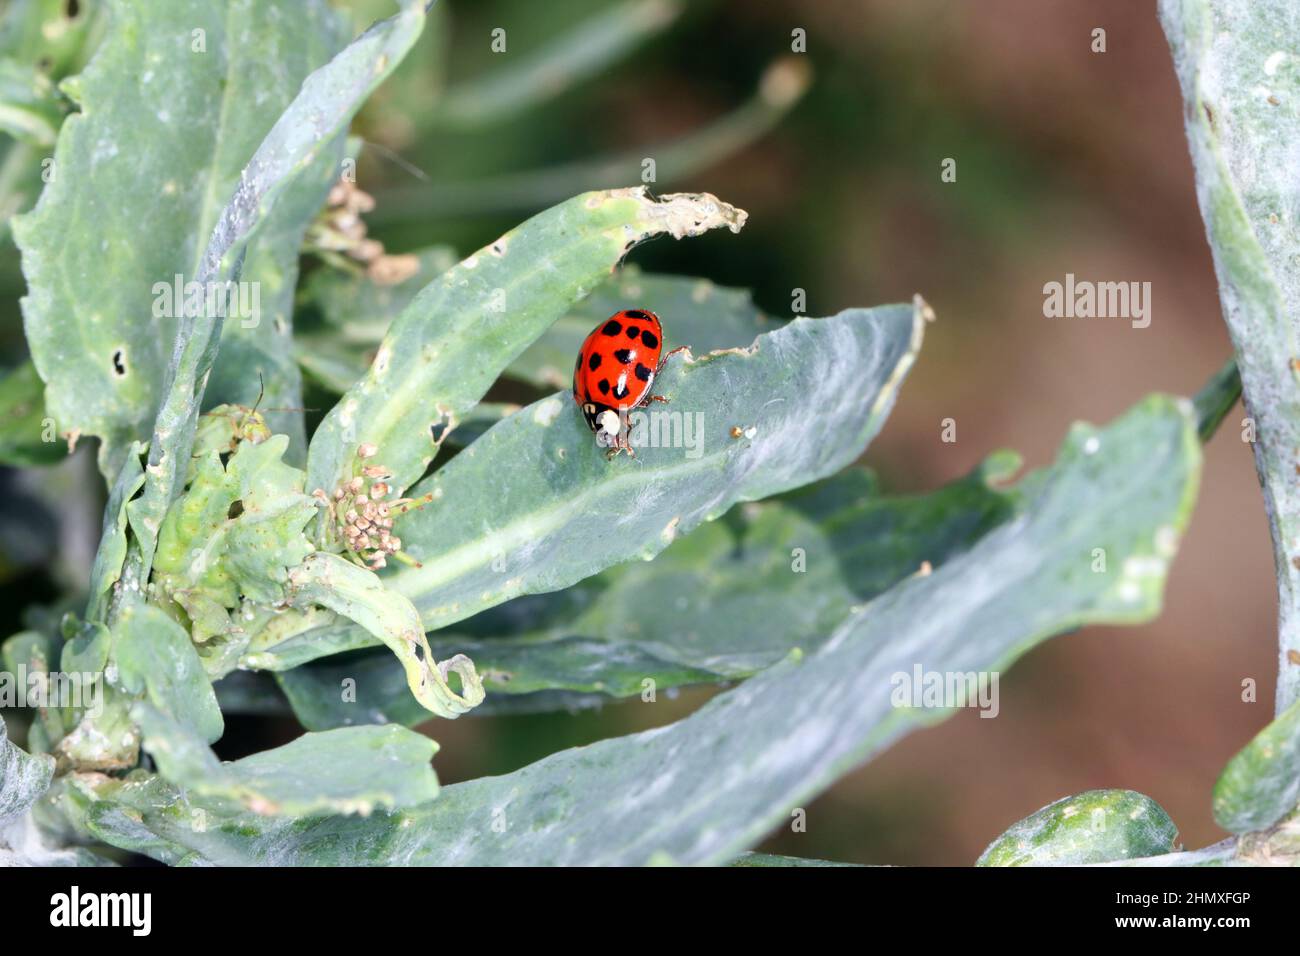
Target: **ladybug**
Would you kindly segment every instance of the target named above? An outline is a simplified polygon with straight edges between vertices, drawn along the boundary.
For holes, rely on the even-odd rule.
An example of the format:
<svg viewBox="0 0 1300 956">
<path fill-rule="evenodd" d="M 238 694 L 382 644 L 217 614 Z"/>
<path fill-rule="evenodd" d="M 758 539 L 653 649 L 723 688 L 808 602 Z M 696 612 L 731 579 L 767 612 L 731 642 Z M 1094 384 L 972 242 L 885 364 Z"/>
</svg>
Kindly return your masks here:
<svg viewBox="0 0 1300 956">
<path fill-rule="evenodd" d="M 628 439 L 627 413 L 652 401 L 666 402 L 668 398 L 650 393 L 653 382 L 669 356 L 685 349 L 684 345 L 662 355 L 663 335 L 661 322 L 653 312 L 639 308 L 618 311 L 591 332 L 583 342 L 575 363 L 572 394 L 588 425 L 596 436 L 598 445 L 609 448 L 606 457 L 613 458 L 622 450 L 635 457 Z"/>
</svg>

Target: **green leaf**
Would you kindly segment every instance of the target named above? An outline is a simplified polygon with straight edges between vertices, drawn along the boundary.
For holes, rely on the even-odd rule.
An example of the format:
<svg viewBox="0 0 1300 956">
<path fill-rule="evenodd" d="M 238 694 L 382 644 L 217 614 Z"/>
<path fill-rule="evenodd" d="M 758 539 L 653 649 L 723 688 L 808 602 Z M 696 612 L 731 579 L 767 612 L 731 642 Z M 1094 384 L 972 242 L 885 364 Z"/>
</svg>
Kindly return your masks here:
<svg viewBox="0 0 1300 956">
<path fill-rule="evenodd" d="M 106 862 L 83 848 L 52 847 L 34 821 L 30 810 L 49 788 L 56 762 L 51 756 L 28 754 L 9 740 L 3 715 L 0 715 L 0 867 L 101 865 Z"/>
<path fill-rule="evenodd" d="M 221 208 L 241 181 L 241 170 L 309 72 L 328 57 L 337 40 L 338 20 L 323 1 L 183 0 L 161 4 L 140 0 L 123 0 L 113 6 L 109 33 L 73 87 L 81 110 L 64 122 L 55 154 L 55 174 L 36 209 L 13 224 L 30 290 L 23 304 L 27 336 L 35 363 L 48 387 L 47 405 L 61 432 L 101 436 L 101 470 L 112 480 L 131 440 L 147 437 L 160 399 L 182 304 L 173 302 L 170 317 L 159 317 L 159 283 L 169 287 L 178 273 L 184 282 L 216 280 L 215 270 L 203 267 L 207 237 L 222 226 L 211 267 L 258 218 L 254 214 L 238 225 Z M 267 177 L 283 174 L 282 159 L 267 164 L 265 154 L 241 192 L 240 215 L 248 215 L 265 196 Z M 250 249 L 247 273 L 268 280 L 273 265 L 260 261 L 269 254 L 282 266 L 286 252 Z M 256 366 L 243 369 L 256 395 Z M 142 136 L 151 142 L 148 151 L 129 148 Z"/>
<path fill-rule="evenodd" d="M 457 654 L 439 662 L 434 659 L 415 608 L 406 599 L 386 589 L 374 573 L 333 554 L 317 551 L 289 574 L 294 601 L 319 604 L 355 622 L 391 649 L 403 665 L 409 690 L 426 709 L 437 716 L 454 718 L 470 710 L 483 700 L 484 692 L 473 663 L 463 655 Z M 452 673 L 457 676 L 460 686 L 459 692 L 449 684 Z"/>
<path fill-rule="evenodd" d="M 758 335 L 784 324 L 759 312 L 747 291 L 716 286 L 711 280 L 642 273 L 636 265 L 627 263 L 575 304 L 504 370 L 506 376 L 547 388 L 570 388 L 573 359 L 590 330 L 630 302 L 657 313 L 664 322 L 665 349 L 688 344 L 696 354 L 727 348 L 748 346 Z M 450 250 L 434 246 L 417 254 L 422 264 L 417 276 L 397 286 L 379 286 L 364 275 L 319 269 L 304 286 L 295 327 L 300 344 L 297 356 L 305 371 L 325 387 L 344 392 L 367 369 L 392 321 L 423 284 L 450 267 Z M 463 420 L 450 439 L 466 446 L 470 441 L 461 433 L 469 419 Z"/>
<path fill-rule="evenodd" d="M 311 273 L 300 289 L 294 322 L 295 354 L 304 371 L 322 386 L 340 394 L 347 391 L 366 371 L 391 323 L 424 287 L 455 264 L 455 255 L 448 246 L 435 246 L 414 253 L 419 263 L 417 271 L 405 281 L 392 285 L 377 284 L 365 272 L 323 267 Z"/>
<path fill-rule="evenodd" d="M 38 65 L 53 78 L 58 79 L 75 69 L 93 46 L 97 34 L 102 28 L 106 3 L 102 0 L 82 0 L 74 5 L 65 0 L 10 0 L 0 15 L 0 56 L 33 65 Z"/>
<path fill-rule="evenodd" d="M 155 583 L 161 594 L 177 602 L 190 615 L 194 640 L 202 642 L 214 637 L 228 637 L 235 629 L 226 615 L 243 601 L 266 604 L 284 601 L 289 574 L 313 549 L 303 530 L 318 510 L 315 500 L 303 493 L 303 472 L 281 461 L 290 441 L 286 435 L 276 435 L 259 442 L 241 440 L 226 464 L 216 448 L 194 459 L 190 486 L 169 510 L 161 528 L 155 564 Z"/>
<path fill-rule="evenodd" d="M 145 480 L 141 458 L 145 451 L 144 443 L 135 442 L 129 447 L 123 463 L 113 483 L 105 510 L 100 541 L 92 569 L 88 604 L 86 614 L 87 620 L 102 621 L 106 618 L 112 589 L 120 580 L 128 550 L 127 527 L 128 522 L 127 509 L 129 503 L 143 486 Z M 139 589 L 146 584 L 137 576 L 132 576 L 121 586 Z"/>
<path fill-rule="evenodd" d="M 208 742 L 218 741 L 223 731 L 223 719 L 213 689 L 186 630 L 157 607 L 145 604 L 128 607 L 113 627 L 113 653 L 122 686 L 133 694 L 144 694 L 154 707 Z"/>
<path fill-rule="evenodd" d="M 879 430 L 920 347 L 925 305 L 848 310 L 825 320 L 801 319 L 757 339 L 750 348 L 669 361 L 655 385 L 673 401 L 642 427 L 641 435 L 657 434 L 664 447 L 640 448 L 637 458 L 608 461 L 567 393 L 548 397 L 507 418 L 410 494 L 432 496 L 433 505 L 401 517 L 396 527 L 405 548 L 423 566 L 401 569 L 385 581 L 414 602 L 427 629 L 437 629 L 520 595 L 561 589 L 621 561 L 654 557 L 679 536 L 724 513 L 733 503 L 762 498 L 827 476 L 855 459 Z"/>
<path fill-rule="evenodd" d="M 1209 441 L 1230 409 L 1241 398 L 1241 381 L 1234 359 L 1229 359 L 1198 392 L 1194 399 L 1198 422 L 1198 434 L 1203 444 Z"/>
<path fill-rule="evenodd" d="M 34 66 L 6 58 L 0 58 L 0 132 L 37 147 L 48 148 L 54 144 L 64 114 L 51 79 Z"/>
<path fill-rule="evenodd" d="M 707 194 L 678 194 L 651 200 L 643 187 L 583 194 L 536 216 L 438 277 L 417 295 L 393 323 L 367 372 L 329 413 L 313 437 L 309 452 L 308 489 L 330 491 L 355 475 L 359 445 L 377 446 L 376 462 L 390 471 L 395 491 L 407 489 L 425 473 L 443 439 L 476 404 L 501 371 L 570 306 L 603 279 L 633 245 L 656 235 L 693 236 L 721 226 L 738 232 L 747 215 Z"/>
<path fill-rule="evenodd" d="M 1215 818 L 1221 827 L 1233 833 L 1243 833 L 1266 830 L 1300 807 L 1300 701 L 1298 701 L 1266 727 L 1244 748 L 1229 761 L 1215 785 L 1213 806 Z"/>
<path fill-rule="evenodd" d="M 387 76 L 418 37 L 423 21 L 423 6 L 416 0 L 406 0 L 401 13 L 371 28 L 320 69 L 308 75 L 294 99 L 267 134 L 241 174 L 238 189 L 219 216 L 196 273 L 200 287 L 237 280 L 250 239 L 265 222 L 278 198 L 287 192 L 292 197 L 330 143 L 338 139 L 367 96 Z M 140 500 L 128 507 L 128 517 L 135 537 L 127 558 L 127 574 L 145 580 L 151 568 L 157 531 L 169 504 L 181 491 L 197 425 L 199 405 L 216 352 L 223 316 L 202 309 L 196 316 L 187 309 L 182 316 L 161 406 L 155 418 L 145 485 Z M 135 592 L 121 592 L 131 601 Z"/>
<path fill-rule="evenodd" d="M 830 861 L 753 852 L 747 852 L 734 859 L 730 865 L 734 867 L 757 867 L 770 868 L 793 867 L 853 867 L 857 864 Z"/>
<path fill-rule="evenodd" d="M 44 387 L 32 363 L 27 362 L 6 373 L 0 381 L 0 463 L 27 467 L 51 464 L 61 460 L 68 455 L 66 444 L 58 440 L 46 441 L 46 413 L 44 405 Z"/>
<path fill-rule="evenodd" d="M 1015 472 L 1019 458 L 1008 453 L 994 455 L 971 476 L 926 496 L 880 496 L 869 473 L 855 469 L 776 499 L 745 506 L 675 542 L 652 562 L 634 562 L 610 568 L 563 591 L 517 599 L 463 622 L 464 633 L 435 632 L 429 640 L 435 655 L 460 651 L 473 658 L 490 694 L 533 695 L 545 689 L 621 697 L 688 684 L 746 677 L 781 660 L 793 649 L 816 649 L 849 613 L 928 564 L 939 566 L 1018 513 L 1019 495 L 992 486 Z M 420 722 L 422 715 L 403 701 L 409 697 L 399 672 L 383 657 L 364 656 L 320 661 L 282 673 L 279 678 L 303 724 L 313 729 L 364 722 Z M 345 677 L 355 681 L 355 698 L 344 702 L 337 690 Z M 551 703 L 564 707 L 571 701 L 560 697 Z"/>
<path fill-rule="evenodd" d="M 1175 849 L 1176 827 L 1166 812 L 1150 798 L 1130 790 L 1092 790 L 1056 801 L 1018 822 L 987 847 L 976 864 L 980 866 L 1070 866 L 1100 863 L 1165 854 Z"/>
<path fill-rule="evenodd" d="M 58 639 L 52 635 L 38 631 L 23 631 L 6 639 L 2 646 L 5 669 L 10 675 L 28 675 L 25 682 L 29 688 L 39 679 L 36 675 L 44 675 L 46 679 L 58 669 L 60 650 Z M 38 706 L 28 732 L 28 748 L 35 753 L 48 753 L 57 746 L 67 731 L 71 715 L 63 706 Z"/>
<path fill-rule="evenodd" d="M 541 169 L 387 189 L 368 221 L 373 224 L 404 223 L 531 210 L 556 203 L 580 190 L 611 188 L 642 177 L 646 157 L 654 157 L 658 184 L 683 183 L 752 145 L 777 125 L 806 92 L 812 79 L 807 57 L 794 55 L 776 60 L 765 69 L 752 96 L 740 106 L 672 141 L 643 144 L 623 151 Z"/>
<path fill-rule="evenodd" d="M 1257 439 L 1253 445 L 1273 538 L 1279 593 L 1280 669 L 1275 708 L 1279 716 L 1300 698 L 1300 668 L 1287 664 L 1288 654 L 1300 653 L 1300 483 L 1296 482 L 1295 456 L 1300 444 L 1300 346 L 1294 310 L 1300 299 L 1300 196 L 1295 187 L 1295 145 L 1300 139 L 1300 19 L 1291 0 L 1161 0 L 1160 13 L 1185 99 L 1184 118 L 1197 180 L 1197 193 L 1215 263 L 1223 311 L 1236 352 L 1247 416 L 1254 420 Z"/>
<path fill-rule="evenodd" d="M 894 705 L 897 676 L 918 666 L 933 674 L 999 671 L 1043 638 L 1087 624 L 1142 622 L 1157 613 L 1169 561 L 1190 514 L 1199 474 L 1200 452 L 1190 403 L 1155 395 L 1104 429 L 1074 427 L 1054 466 L 1021 484 L 1028 499 L 1022 516 L 990 532 L 965 554 L 893 588 L 845 621 L 822 647 L 767 670 L 671 726 L 556 753 L 515 773 L 445 787 L 436 802 L 363 820 L 321 817 L 284 823 L 235 814 L 196 834 L 156 789 L 92 793 L 92 817 L 121 822 L 130 811 L 145 834 L 219 862 L 462 864 L 638 864 L 666 858 L 682 864 L 728 862 L 840 776 L 913 728 L 947 712 Z M 104 825 L 98 832 L 112 843 L 129 838 Z M 1097 572 L 1096 548 L 1104 549 L 1107 569 Z"/>
<path fill-rule="evenodd" d="M 541 386 L 566 389 L 572 387 L 573 359 L 589 332 L 615 312 L 632 305 L 654 311 L 663 321 L 665 351 L 685 344 L 697 355 L 716 350 L 749 346 L 758 335 L 774 330 L 784 324 L 761 313 L 754 305 L 748 291 L 718 287 L 709 280 L 641 273 L 635 266 L 626 266 L 595 289 L 588 297 L 574 305 L 565 316 L 556 322 L 505 371 L 507 375 Z"/>
<path fill-rule="evenodd" d="M 425 122 L 444 127 L 477 127 L 501 121 L 560 94 L 619 61 L 651 37 L 667 28 L 682 13 L 679 0 L 624 0 L 583 19 L 577 25 L 537 51 L 509 57 L 508 65 L 481 78 L 451 87 L 438 99 Z"/>
<path fill-rule="evenodd" d="M 434 799 L 439 787 L 430 762 L 438 748 L 434 741 L 398 726 L 372 726 L 306 734 L 289 743 L 233 762 L 221 763 L 202 740 L 152 707 L 141 704 L 131 714 L 143 730 L 145 748 L 156 761 L 162 776 L 199 799 L 202 806 L 227 809 L 231 803 L 260 815 L 295 817 L 314 813 L 369 814 L 377 808 L 398 808 L 421 804 Z"/>
</svg>

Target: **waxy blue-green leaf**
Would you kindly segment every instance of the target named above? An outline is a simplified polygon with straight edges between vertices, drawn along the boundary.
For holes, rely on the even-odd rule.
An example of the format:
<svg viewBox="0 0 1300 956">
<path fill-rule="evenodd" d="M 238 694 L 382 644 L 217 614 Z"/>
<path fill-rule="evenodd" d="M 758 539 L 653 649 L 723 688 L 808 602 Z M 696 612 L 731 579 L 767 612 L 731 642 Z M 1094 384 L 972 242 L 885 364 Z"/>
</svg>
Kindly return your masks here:
<svg viewBox="0 0 1300 956">
<path fill-rule="evenodd" d="M 573 360 L 586 336 L 598 324 L 620 309 L 633 307 L 646 308 L 659 314 L 664 324 L 665 350 L 687 344 L 697 354 L 720 349 L 749 346 L 757 335 L 777 329 L 782 323 L 759 312 L 747 291 L 716 286 L 711 280 L 643 273 L 636 265 L 626 264 L 601 283 L 585 298 L 577 302 L 504 370 L 505 376 L 547 388 L 570 388 Z M 433 247 L 418 253 L 422 267 L 416 277 L 396 286 L 379 286 L 366 276 L 320 269 L 304 284 L 295 323 L 299 361 L 305 372 L 326 387 L 343 392 L 368 368 L 388 327 L 418 288 L 450 266 L 446 247 Z M 453 432 L 451 439 L 467 445 L 470 440 Z M 465 429 L 463 420 L 456 431 Z"/>
<path fill-rule="evenodd" d="M 275 204 L 288 194 L 287 204 L 297 209 L 304 176 L 310 177 L 335 140 L 339 145 L 348 123 L 370 93 L 383 81 L 418 37 L 424 19 L 422 3 L 406 0 L 400 13 L 372 27 L 321 68 L 308 75 L 294 99 L 262 141 L 244 169 L 234 195 L 220 213 L 196 271 L 198 284 L 226 287 L 237 278 L 253 235 L 266 224 Z M 135 536 L 129 543 L 125 576 L 146 580 L 151 569 L 158 530 L 167 508 L 182 489 L 198 422 L 200 404 L 217 351 L 223 319 L 220 309 L 183 310 L 160 406 L 155 417 L 145 484 L 140 498 L 128 505 L 128 519 Z M 135 592 L 123 591 L 125 601 L 135 599 Z"/>
<path fill-rule="evenodd" d="M 47 867 L 56 866 L 102 865 L 106 862 L 83 848 L 68 848 L 53 846 L 34 821 L 30 810 L 49 788 L 56 762 L 51 756 L 29 754 L 9 740 L 3 714 L 0 714 L 0 868 L 35 866 Z"/>
<path fill-rule="evenodd" d="M 290 572 L 290 592 L 293 603 L 321 605 L 354 622 L 391 649 L 402 664 L 410 692 L 429 712 L 440 717 L 454 718 L 470 710 L 484 699 L 484 690 L 471 659 L 456 653 L 438 662 L 430 650 L 418 613 L 407 599 L 386 589 L 374 573 L 331 553 L 317 551 Z M 451 674 L 458 676 L 459 691 L 450 684 Z"/>
<path fill-rule="evenodd" d="M 1174 851 L 1177 828 L 1166 812 L 1154 801 L 1139 793 L 1123 790 L 1094 790 L 1058 800 L 1016 823 L 986 848 L 977 861 L 978 866 L 1075 866 L 1154 856 Z"/>
<path fill-rule="evenodd" d="M 1234 344 L 1247 415 L 1254 421 L 1257 439 L 1252 444 L 1271 527 L 1279 593 L 1279 677 L 1275 712 L 1280 715 L 1300 699 L 1300 668 L 1289 663 L 1288 654 L 1300 653 L 1300 486 L 1296 472 L 1296 453 L 1300 446 L 1300 328 L 1295 306 L 1300 300 L 1300 197 L 1295 178 L 1295 149 L 1300 140 L 1300 11 L 1292 0 L 1161 0 L 1160 12 L 1185 100 L 1184 119 L 1196 174 L 1198 198 L 1214 259 L 1224 317 Z"/>
<path fill-rule="evenodd" d="M 658 235 L 694 236 L 721 226 L 738 232 L 747 215 L 707 194 L 681 194 L 652 199 L 643 187 L 582 194 L 532 218 L 436 278 L 418 294 L 392 324 L 367 371 L 328 414 L 312 438 L 308 464 L 308 489 L 331 491 L 357 471 L 357 449 L 364 444 L 378 448 L 371 464 L 384 466 L 392 475 L 391 486 L 400 493 L 422 477 L 446 436 L 475 405 L 506 366 L 570 307 L 605 277 L 633 245 Z"/>
<path fill-rule="evenodd" d="M 626 265 L 560 318 L 505 371 L 508 376 L 549 388 L 571 388 L 574 359 L 587 335 L 615 312 L 625 308 L 645 308 L 658 314 L 663 325 L 665 351 L 685 344 L 697 355 L 720 349 L 748 347 L 758 335 L 777 329 L 784 323 L 766 316 L 756 308 L 748 291 L 716 286 L 711 280 L 643 273 L 636 267 Z"/>
<path fill-rule="evenodd" d="M 655 556 L 679 536 L 720 515 L 737 502 L 762 498 L 830 475 L 855 459 L 879 430 L 920 347 L 927 306 L 917 305 L 848 310 L 825 320 L 800 319 L 759 338 L 748 348 L 669 360 L 654 388 L 672 402 L 651 407 L 655 417 L 632 428 L 632 444 L 652 438 L 662 447 L 639 447 L 637 457 L 607 460 L 568 393 L 548 397 L 505 419 L 410 494 L 432 496 L 432 504 L 402 516 L 395 525 L 404 547 L 423 566 L 401 569 L 386 578 L 387 585 L 413 600 L 428 630 L 440 628 L 519 595 L 561 589 L 619 562 Z"/>
<path fill-rule="evenodd" d="M 43 754 L 29 754 L 9 740 L 3 714 L 0 714 L 0 838 L 8 826 L 28 811 L 32 804 L 48 789 L 55 767 L 54 757 Z"/>
<path fill-rule="evenodd" d="M 774 868 L 799 867 L 853 867 L 859 864 L 839 862 L 817 859 L 753 852 L 746 852 L 732 861 L 730 865 L 734 867 L 751 867 Z"/>
<path fill-rule="evenodd" d="M 439 787 L 430 762 L 438 748 L 435 741 L 398 726 L 370 726 L 306 734 L 287 744 L 232 762 L 221 762 L 200 738 L 153 707 L 141 703 L 131 713 L 143 732 L 143 747 L 154 758 L 163 777 L 201 800 L 202 805 L 225 809 L 244 807 L 256 814 L 294 817 L 316 813 L 367 814 L 378 808 L 392 809 L 422 804 L 435 798 Z"/>
<path fill-rule="evenodd" d="M 114 624 L 112 652 L 122 687 L 135 694 L 145 696 L 154 707 L 207 742 L 214 742 L 221 737 L 224 726 L 214 691 L 188 633 L 183 627 L 157 607 L 149 604 L 129 606 Z"/>
<path fill-rule="evenodd" d="M 492 700 L 525 694 L 518 705 L 538 710 L 541 691 L 565 691 L 549 700 L 554 707 L 571 706 L 574 695 L 627 696 L 688 684 L 746 677 L 783 659 L 792 649 L 811 650 L 820 645 L 848 613 L 929 564 L 938 567 L 1017 514 L 1019 494 L 992 486 L 1015 472 L 1019 457 L 1008 453 L 991 456 L 972 476 L 925 496 L 882 496 L 868 472 L 855 469 L 776 499 L 745 506 L 673 543 L 652 562 L 620 564 L 562 591 L 516 599 L 429 637 L 434 655 L 462 652 L 473 658 Z M 381 655 L 352 655 L 342 660 L 326 659 L 279 673 L 279 679 L 303 725 L 313 729 L 367 722 L 418 722 L 426 718 L 412 706 L 399 669 Z M 355 695 L 345 700 L 336 692 L 343 679 L 355 680 Z"/>
<path fill-rule="evenodd" d="M 131 444 L 111 488 L 103 519 L 100 541 L 92 569 L 86 619 L 93 621 L 105 621 L 113 587 L 118 586 L 140 589 L 145 583 L 134 575 L 119 585 L 128 550 L 127 527 L 128 522 L 127 509 L 128 504 L 144 484 L 144 473 L 141 459 L 145 451 L 144 443 L 135 442 Z"/>
<path fill-rule="evenodd" d="M 47 404 L 61 432 L 101 436 L 101 470 L 112 480 L 130 440 L 148 438 L 161 397 L 182 303 L 160 300 L 160 287 L 218 278 L 202 265 L 206 247 L 248 160 L 310 71 L 328 58 L 338 43 L 339 20 L 322 0 L 178 0 L 163 4 L 137 0 L 113 4 L 110 29 L 93 59 L 72 85 L 80 110 L 63 124 L 55 154 L 55 173 L 36 210 L 14 222 L 29 288 L 24 304 L 25 327 L 35 363 L 48 387 Z M 264 282 L 264 320 L 280 315 L 277 297 L 289 302 L 293 281 L 278 289 L 271 280 L 295 264 L 296 249 L 283 248 L 289 229 L 277 235 L 279 245 L 249 249 L 248 274 Z M 243 394 L 257 395 L 257 369 L 262 368 L 276 405 L 298 405 L 296 387 L 282 388 L 278 371 L 260 361 L 241 370 L 253 380 Z M 270 320 L 258 333 L 233 320 L 230 336 L 246 339 L 245 361 L 281 337 Z M 260 199 L 261 167 L 242 186 L 247 199 Z M 279 370 L 295 374 L 286 347 Z M 227 218 L 222 238 L 233 238 Z M 145 138 L 149 149 L 131 148 Z"/>
<path fill-rule="evenodd" d="M 1266 727 L 1244 748 L 1229 761 L 1215 784 L 1213 806 L 1215 818 L 1220 826 L 1234 834 L 1266 830 L 1300 808 L 1300 700 Z"/>
<path fill-rule="evenodd" d="M 943 675 L 998 672 L 1046 637 L 1087 624 L 1145 622 L 1159 610 L 1167 569 L 1195 500 L 1201 453 L 1189 402 L 1157 396 L 1144 401 L 1106 428 L 1074 427 L 1053 466 L 1021 483 L 1028 498 L 1022 516 L 990 532 L 967 552 L 925 575 L 912 576 L 848 618 L 821 648 L 768 669 L 671 726 L 557 753 L 511 774 L 449 786 L 430 804 L 362 820 L 325 817 L 279 822 L 238 814 L 216 820 L 200 833 L 173 806 L 160 782 L 152 780 L 137 792 L 103 781 L 81 790 L 100 837 L 121 846 L 151 840 L 166 846 L 148 851 L 163 859 L 183 850 L 214 862 L 304 864 L 640 864 L 665 859 L 684 864 L 729 862 L 840 776 L 910 730 L 947 712 L 901 705 L 898 683 L 916 668 Z M 1097 570 L 1096 548 L 1107 554 L 1106 570 Z"/>
</svg>

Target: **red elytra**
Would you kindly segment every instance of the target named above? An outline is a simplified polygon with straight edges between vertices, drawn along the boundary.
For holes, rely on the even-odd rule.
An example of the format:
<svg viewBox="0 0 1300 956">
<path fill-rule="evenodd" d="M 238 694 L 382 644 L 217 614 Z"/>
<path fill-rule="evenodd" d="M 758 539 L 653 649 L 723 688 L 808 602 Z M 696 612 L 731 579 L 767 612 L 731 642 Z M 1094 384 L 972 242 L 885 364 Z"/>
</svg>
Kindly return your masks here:
<svg viewBox="0 0 1300 956">
<path fill-rule="evenodd" d="M 573 380 L 573 395 L 588 425 L 596 435 L 598 443 L 611 449 L 607 454 L 612 457 L 623 451 L 635 457 L 628 440 L 627 413 L 652 401 L 668 401 L 662 396 L 653 395 L 650 389 L 667 356 L 684 349 L 678 348 L 664 356 L 662 324 L 655 313 L 642 309 L 621 310 L 599 325 L 586 337 L 576 359 Z"/>
</svg>

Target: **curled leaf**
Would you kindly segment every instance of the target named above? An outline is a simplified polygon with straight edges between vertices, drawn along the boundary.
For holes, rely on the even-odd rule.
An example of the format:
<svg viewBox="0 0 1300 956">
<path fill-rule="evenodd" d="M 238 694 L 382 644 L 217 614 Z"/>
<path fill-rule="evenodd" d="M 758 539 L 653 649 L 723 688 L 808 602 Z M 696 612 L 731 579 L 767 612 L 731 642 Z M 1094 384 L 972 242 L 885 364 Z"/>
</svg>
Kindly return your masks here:
<svg viewBox="0 0 1300 956">
<path fill-rule="evenodd" d="M 485 696 L 482 684 L 471 659 L 459 654 L 440 662 L 434 661 L 418 613 L 408 600 L 386 588 L 374 573 L 333 554 L 317 551 L 290 573 L 291 600 L 319 604 L 357 623 L 390 648 L 402 663 L 411 692 L 426 709 L 437 716 L 453 718 L 465 713 L 481 702 Z M 460 691 L 455 690 L 449 681 L 453 673 L 460 681 Z"/>
</svg>

